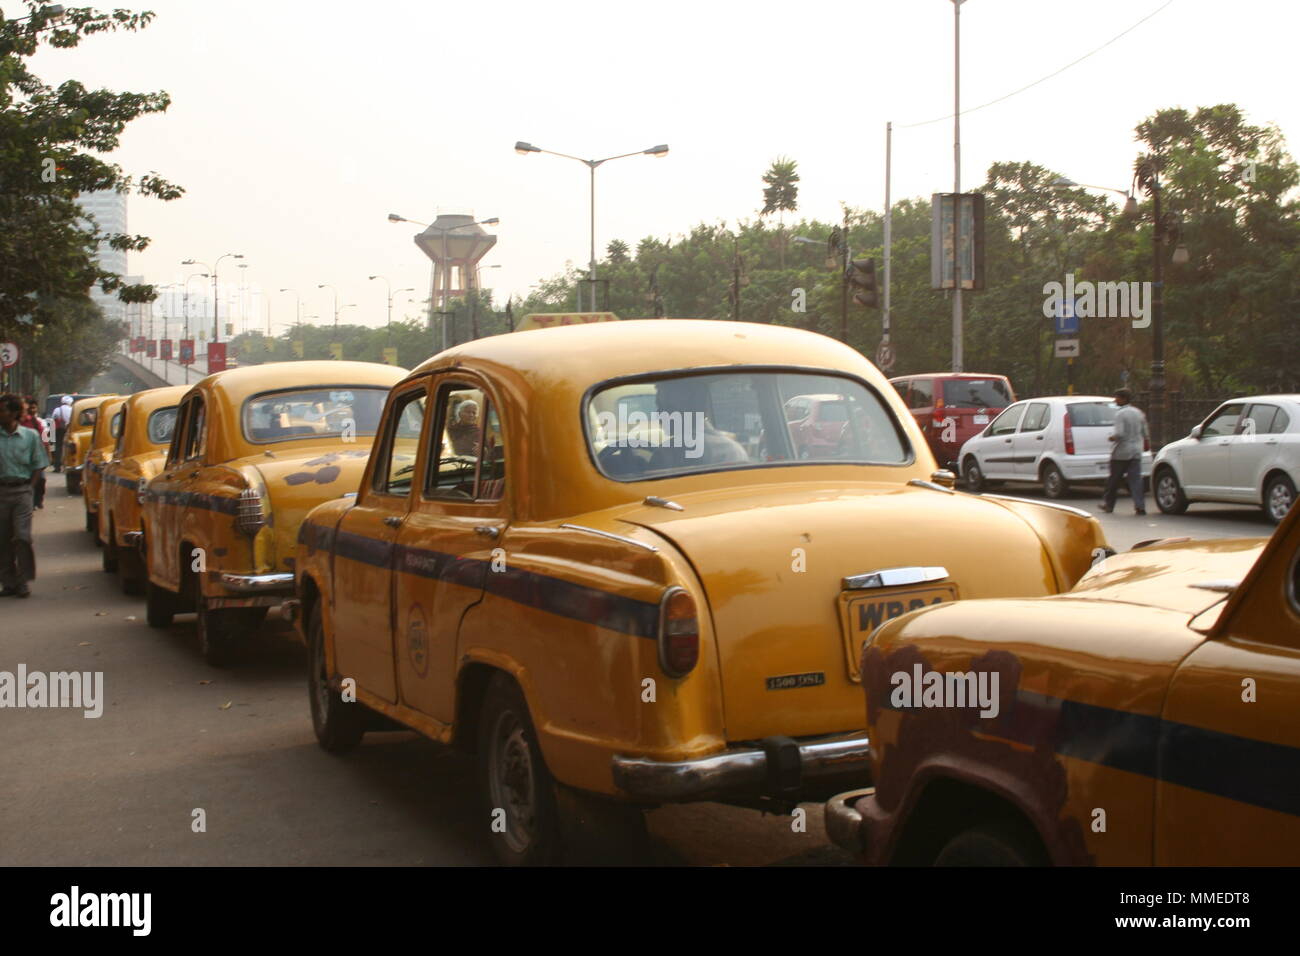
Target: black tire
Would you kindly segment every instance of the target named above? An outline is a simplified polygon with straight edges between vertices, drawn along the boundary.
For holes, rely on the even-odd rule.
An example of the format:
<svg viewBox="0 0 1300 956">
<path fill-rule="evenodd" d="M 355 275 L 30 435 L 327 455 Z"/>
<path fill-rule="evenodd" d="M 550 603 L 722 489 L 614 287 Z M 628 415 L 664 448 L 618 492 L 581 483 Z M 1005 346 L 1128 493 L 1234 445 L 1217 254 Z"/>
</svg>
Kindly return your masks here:
<svg viewBox="0 0 1300 956">
<path fill-rule="evenodd" d="M 973 493 L 979 493 L 987 489 L 988 485 L 977 459 L 973 455 L 969 455 L 964 459 L 961 471 L 963 480 L 967 490 Z"/>
<path fill-rule="evenodd" d="M 347 702 L 342 699 L 341 692 L 330 687 L 326 665 L 325 638 L 319 601 L 314 604 L 308 620 L 308 689 L 312 723 L 319 745 L 328 752 L 338 754 L 354 749 L 360 742 L 365 732 L 368 715 L 363 705 L 358 702 Z"/>
<path fill-rule="evenodd" d="M 175 612 L 176 602 L 174 595 L 169 591 L 155 584 L 151 581 L 147 581 L 145 586 L 146 596 L 146 619 L 149 626 L 155 628 L 166 628 L 172 624 Z"/>
<path fill-rule="evenodd" d="M 1279 524 L 1294 505 L 1296 498 L 1296 488 L 1291 479 L 1285 475 L 1278 474 L 1272 477 L 1265 483 L 1262 506 L 1265 513 L 1274 524 Z"/>
<path fill-rule="evenodd" d="M 1050 499 L 1057 500 L 1065 497 L 1069 494 L 1070 486 L 1058 466 L 1049 461 L 1044 464 L 1041 470 L 1041 478 L 1045 496 Z"/>
<path fill-rule="evenodd" d="M 87 509 L 85 513 L 85 530 L 91 534 L 97 544 L 99 543 L 98 526 L 97 517 L 95 513 Z"/>
<path fill-rule="evenodd" d="M 555 782 L 544 762 L 525 700 L 517 684 L 504 673 L 493 676 L 485 697 L 479 724 L 477 760 L 493 848 L 499 860 L 508 865 L 544 865 L 559 861 L 563 845 L 561 822 Z"/>
<path fill-rule="evenodd" d="M 1007 823 L 977 825 L 958 833 L 941 849 L 934 861 L 934 866 L 973 867 L 1010 866 L 1044 866 L 1048 863 L 1036 841 L 1025 827 Z"/>
<path fill-rule="evenodd" d="M 118 572 L 123 593 L 130 596 L 138 596 L 144 594 L 146 589 L 146 580 L 143 562 L 139 554 L 129 548 L 118 549 Z"/>
<path fill-rule="evenodd" d="M 1183 514 L 1187 510 L 1188 502 L 1177 476 L 1172 469 L 1166 467 L 1161 469 L 1153 476 L 1152 494 L 1158 508 L 1162 513 L 1177 515 Z"/>
<path fill-rule="evenodd" d="M 234 662 L 241 642 L 253 633 L 266 615 L 267 608 L 210 608 L 206 606 L 202 595 L 196 593 L 197 629 L 200 650 L 205 660 L 212 666 L 223 667 Z"/>
<path fill-rule="evenodd" d="M 102 547 L 101 556 L 101 566 L 103 571 L 107 573 L 116 573 L 119 568 L 119 560 L 116 546 L 110 542 L 105 542 Z"/>
<path fill-rule="evenodd" d="M 70 496 L 81 495 L 81 481 L 79 473 L 67 473 L 65 476 L 65 487 L 66 493 Z"/>
</svg>

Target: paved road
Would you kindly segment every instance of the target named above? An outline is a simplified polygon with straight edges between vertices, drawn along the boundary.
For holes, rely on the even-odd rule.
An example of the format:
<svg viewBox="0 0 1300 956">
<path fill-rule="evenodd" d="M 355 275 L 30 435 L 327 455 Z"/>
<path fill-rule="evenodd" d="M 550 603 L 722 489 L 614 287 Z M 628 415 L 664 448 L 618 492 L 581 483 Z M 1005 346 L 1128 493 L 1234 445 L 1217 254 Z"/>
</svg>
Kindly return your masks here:
<svg viewBox="0 0 1300 956">
<path fill-rule="evenodd" d="M 355 754 L 336 759 L 317 748 L 307 713 L 303 652 L 286 624 L 267 624 L 266 639 L 231 670 L 210 669 L 198 655 L 190 614 L 164 632 L 145 626 L 142 601 L 122 596 L 114 578 L 99 571 L 99 552 L 88 542 L 80 499 L 65 497 L 61 478 L 52 475 L 47 506 L 36 518 L 39 574 L 31 600 L 0 602 L 0 671 L 103 671 L 105 683 L 103 717 L 88 720 L 75 710 L 0 710 L 0 752 L 6 757 L 0 780 L 0 865 L 307 864 L 491 864 L 470 760 L 409 733 L 372 734 Z M 820 805 L 808 804 L 807 833 L 793 833 L 790 819 L 713 804 L 664 808 L 648 814 L 652 841 L 643 859 L 627 862 L 714 865 L 848 862 L 824 837 Z M 1187 517 L 1135 519 L 1122 499 L 1118 514 L 1102 517 L 1113 546 L 1123 549 L 1145 538 L 1182 534 L 1230 536 L 1267 535 L 1272 526 L 1250 509 L 1195 506 Z M 206 812 L 206 833 L 192 832 L 193 810 Z M 1080 495 L 1070 502 L 1095 511 L 1095 501 Z"/>
</svg>

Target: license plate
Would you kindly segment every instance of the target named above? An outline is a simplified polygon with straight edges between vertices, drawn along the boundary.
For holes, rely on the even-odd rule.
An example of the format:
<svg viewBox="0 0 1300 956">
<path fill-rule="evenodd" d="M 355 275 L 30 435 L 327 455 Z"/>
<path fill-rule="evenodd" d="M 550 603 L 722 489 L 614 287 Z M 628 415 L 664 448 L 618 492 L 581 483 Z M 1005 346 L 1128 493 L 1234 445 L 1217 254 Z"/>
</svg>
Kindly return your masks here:
<svg viewBox="0 0 1300 956">
<path fill-rule="evenodd" d="M 977 414 L 973 416 L 973 424 L 980 425 L 987 425 L 990 419 L 988 415 Z"/>
<path fill-rule="evenodd" d="M 855 682 L 860 682 L 859 663 L 863 646 L 872 633 L 884 622 L 913 610 L 957 599 L 957 587 L 952 584 L 869 593 L 859 592 L 841 592 L 839 598 L 841 625 L 849 677 Z"/>
</svg>

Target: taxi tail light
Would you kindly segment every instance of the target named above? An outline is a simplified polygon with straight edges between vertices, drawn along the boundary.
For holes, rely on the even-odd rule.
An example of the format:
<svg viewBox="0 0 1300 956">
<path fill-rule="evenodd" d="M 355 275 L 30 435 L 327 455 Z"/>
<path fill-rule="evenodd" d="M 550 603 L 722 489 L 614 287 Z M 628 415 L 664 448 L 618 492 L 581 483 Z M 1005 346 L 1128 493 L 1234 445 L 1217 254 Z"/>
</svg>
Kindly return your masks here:
<svg viewBox="0 0 1300 956">
<path fill-rule="evenodd" d="M 146 496 L 148 482 L 143 476 L 137 480 L 137 489 L 136 496 L 138 504 L 143 504 Z"/>
<path fill-rule="evenodd" d="M 658 638 L 659 663 L 664 672 L 673 678 L 685 676 L 697 665 L 699 654 L 699 634 L 697 610 L 694 599 L 687 591 L 679 587 L 673 587 L 666 592 L 660 603 Z"/>
<path fill-rule="evenodd" d="M 235 521 L 236 528 L 241 532 L 250 535 L 255 535 L 265 524 L 265 515 L 261 497 L 255 489 L 249 488 L 241 492 L 238 502 L 238 509 Z"/>
<path fill-rule="evenodd" d="M 1075 454 L 1075 447 L 1072 428 L 1072 420 L 1069 412 L 1067 409 L 1063 418 L 1063 427 L 1065 454 L 1070 455 Z"/>
</svg>

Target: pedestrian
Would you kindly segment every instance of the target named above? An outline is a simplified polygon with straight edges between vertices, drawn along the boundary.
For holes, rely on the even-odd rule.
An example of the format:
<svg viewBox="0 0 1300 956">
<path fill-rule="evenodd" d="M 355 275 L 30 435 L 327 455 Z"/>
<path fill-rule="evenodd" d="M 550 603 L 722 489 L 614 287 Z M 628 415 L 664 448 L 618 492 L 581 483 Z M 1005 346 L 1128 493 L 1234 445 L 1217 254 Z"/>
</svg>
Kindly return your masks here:
<svg viewBox="0 0 1300 956">
<path fill-rule="evenodd" d="M 1145 415 L 1132 404 L 1132 397 L 1129 388 L 1119 388 L 1115 394 L 1115 403 L 1119 406 L 1109 439 L 1113 446 L 1111 454 L 1109 477 L 1100 507 L 1103 512 L 1112 513 L 1121 482 L 1126 479 L 1137 515 L 1145 515 L 1143 491 L 1142 456 L 1149 439 L 1149 432 Z"/>
<path fill-rule="evenodd" d="M 73 400 L 72 395 L 64 395 L 59 406 L 54 409 L 52 417 L 55 427 L 54 462 L 53 472 L 62 471 L 64 447 L 64 438 L 71 419 Z"/>
<path fill-rule="evenodd" d="M 35 559 L 32 544 L 32 516 L 35 484 L 49 461 L 37 432 L 18 424 L 23 410 L 22 400 L 13 394 L 0 395 L 0 587 L 0 597 L 30 597 L 28 582 L 35 578 Z"/>
<path fill-rule="evenodd" d="M 25 414 L 20 420 L 20 425 L 31 429 L 37 433 L 48 458 L 48 436 L 45 422 L 40 418 L 38 405 L 34 397 L 28 396 L 24 399 L 25 409 Z M 43 510 L 43 503 L 45 496 L 46 480 L 43 470 L 34 487 L 34 508 Z"/>
</svg>

